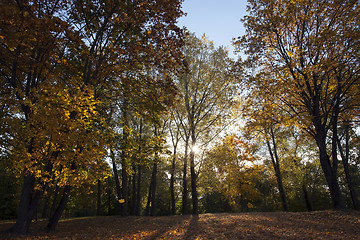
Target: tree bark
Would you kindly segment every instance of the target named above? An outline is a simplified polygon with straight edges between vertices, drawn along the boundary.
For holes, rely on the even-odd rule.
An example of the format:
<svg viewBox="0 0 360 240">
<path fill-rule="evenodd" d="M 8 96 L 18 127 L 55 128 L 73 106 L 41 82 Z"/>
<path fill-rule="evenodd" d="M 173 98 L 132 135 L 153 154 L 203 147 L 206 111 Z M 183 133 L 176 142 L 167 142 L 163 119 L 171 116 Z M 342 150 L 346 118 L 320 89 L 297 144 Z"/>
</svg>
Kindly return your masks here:
<svg viewBox="0 0 360 240">
<path fill-rule="evenodd" d="M 174 187 L 175 175 L 176 157 L 176 148 L 174 148 L 173 159 L 172 157 L 171 171 L 170 184 L 171 202 L 171 211 L 172 215 L 174 215 L 176 214 L 175 199 L 175 192 Z"/>
<path fill-rule="evenodd" d="M 141 179 L 142 169 L 141 165 L 138 165 L 138 169 L 137 182 L 137 190 L 136 199 L 135 214 L 136 216 L 140 216 L 141 206 L 140 201 L 141 203 Z"/>
<path fill-rule="evenodd" d="M 169 128 L 173 146 L 173 156 L 171 165 L 171 169 L 170 174 L 171 174 L 170 179 L 170 185 L 171 203 L 171 211 L 172 215 L 176 215 L 175 192 L 174 186 L 175 182 L 175 173 L 177 154 L 177 148 L 179 141 L 180 137 L 179 136 L 179 127 L 177 124 L 177 128 L 175 134 L 174 134 L 172 129 L 171 127 Z"/>
<path fill-rule="evenodd" d="M 53 196 L 53 200 L 50 211 L 49 216 L 49 218 L 54 214 L 56 207 L 58 195 L 59 190 L 59 186 L 57 185 L 56 185 Z"/>
<path fill-rule="evenodd" d="M 343 200 L 337 178 L 337 174 L 331 166 L 330 159 L 327 153 L 325 138 L 322 132 L 319 132 L 316 137 L 316 141 L 318 146 L 319 151 L 320 163 L 325 176 L 325 178 L 329 187 L 332 203 L 333 209 L 337 210 L 346 209 L 346 206 Z"/>
<path fill-rule="evenodd" d="M 41 217 L 43 219 L 47 218 L 48 215 L 46 214 L 48 213 L 49 201 L 50 196 L 49 193 L 48 193 L 44 203 L 42 212 Z"/>
<path fill-rule="evenodd" d="M 34 190 L 36 178 L 29 173 L 24 177 L 24 180 L 22 190 L 19 207 L 17 220 L 14 226 L 9 229 L 8 231 L 15 234 L 27 234 L 32 220 L 36 213 L 45 188 L 47 187 L 47 183 L 41 183 L 40 187 L 36 190 Z M 44 169 L 45 172 L 48 173 L 52 170 L 52 165 L 50 161 L 48 161 Z M 28 150 L 31 152 L 31 149 Z"/>
<path fill-rule="evenodd" d="M 190 154 L 190 165 L 191 181 L 191 185 L 192 201 L 193 209 L 192 211 L 193 215 L 198 215 L 199 211 L 198 210 L 198 203 L 197 184 L 197 176 L 195 170 L 195 155 L 193 151 L 191 151 Z"/>
<path fill-rule="evenodd" d="M 128 155 L 128 148 L 129 134 L 128 130 L 129 124 L 129 109 L 128 102 L 129 90 L 126 86 L 123 92 L 123 102 L 121 110 L 122 110 L 123 124 L 122 129 L 123 133 L 122 138 L 122 146 L 121 161 L 122 169 L 121 173 L 122 177 L 121 176 L 122 181 L 121 192 L 121 198 L 124 199 L 124 204 L 123 202 L 120 206 L 120 210 L 121 216 L 127 216 L 128 214 L 128 199 L 129 201 L 128 193 L 129 193 L 128 189 L 129 185 L 128 183 L 129 177 L 127 171 L 129 166 L 127 161 Z"/>
<path fill-rule="evenodd" d="M 97 189 L 97 216 L 100 216 L 102 211 L 101 206 L 101 182 L 102 181 L 98 180 Z"/>
<path fill-rule="evenodd" d="M 140 158 L 138 163 L 137 170 L 137 186 L 136 190 L 135 207 L 135 214 L 136 216 L 140 216 L 141 210 L 141 182 L 142 168 L 141 163 L 142 165 L 142 159 Z M 140 141 L 142 140 L 143 128 L 142 119 L 140 119 L 140 127 L 139 131 L 140 137 Z M 139 146 L 139 151 L 141 157 L 142 154 L 142 149 L 140 144 Z"/>
<path fill-rule="evenodd" d="M 195 154 L 193 148 L 194 147 L 196 143 L 196 139 L 195 130 L 194 121 L 192 117 L 190 117 L 191 135 L 191 143 L 190 160 L 190 164 L 191 184 L 191 189 L 192 197 L 193 209 L 192 213 L 195 215 L 198 215 L 199 211 L 198 210 L 198 202 L 197 183 L 197 175 L 195 171 Z"/>
<path fill-rule="evenodd" d="M 124 199 L 125 202 L 121 203 L 120 208 L 121 217 L 122 216 L 127 216 L 128 204 L 128 183 L 128 174 L 126 168 L 127 168 L 126 159 L 125 160 L 123 156 L 122 163 L 122 172 L 121 170 L 122 175 L 122 179 L 121 194 L 121 199 Z"/>
<path fill-rule="evenodd" d="M 304 198 L 307 210 L 308 211 L 313 211 L 312 205 L 310 199 L 308 195 L 308 192 L 305 185 L 303 184 L 302 188 L 303 190 Z"/>
<path fill-rule="evenodd" d="M 271 127 L 270 131 L 272 143 L 273 145 L 273 150 L 272 148 L 269 140 L 266 141 L 267 143 L 268 148 L 272 163 L 275 173 L 277 181 L 279 192 L 282 203 L 282 207 L 283 211 L 288 211 L 288 207 L 285 190 L 284 189 L 282 179 L 282 175 L 281 173 L 279 160 L 277 152 L 277 147 L 273 130 Z"/>
<path fill-rule="evenodd" d="M 131 182 L 132 190 L 130 206 L 130 215 L 135 216 L 136 214 L 136 203 L 137 195 L 136 197 L 137 192 L 136 185 L 137 187 L 136 183 L 137 171 L 136 166 L 137 165 L 133 164 L 133 168 L 134 172 L 131 178 Z"/>
<path fill-rule="evenodd" d="M 147 202 L 145 209 L 144 215 L 147 216 L 151 215 L 150 214 L 151 197 L 152 191 L 152 182 L 151 180 L 148 193 Z"/>
<path fill-rule="evenodd" d="M 29 227 L 31 223 L 33 216 L 30 215 L 30 211 L 32 204 L 32 198 L 34 189 L 35 179 L 31 174 L 27 174 L 24 178 L 24 180 L 22 190 L 19 207 L 17 220 L 16 221 L 15 225 L 10 229 L 8 230 L 12 233 L 19 234 L 24 234 L 28 233 Z"/>
<path fill-rule="evenodd" d="M 157 162 L 155 162 L 153 166 L 152 176 L 151 185 L 152 185 L 151 192 L 151 203 L 150 212 L 150 216 L 155 216 L 156 212 L 156 197 L 157 179 Z M 156 159 L 155 161 L 157 161 Z"/>
<path fill-rule="evenodd" d="M 346 179 L 347 183 L 350 193 L 353 205 L 355 210 L 360 210 L 360 202 L 359 202 L 357 193 L 350 173 L 349 166 L 349 152 L 350 148 L 349 143 L 349 125 L 350 124 L 346 123 L 345 130 L 345 155 L 339 139 L 336 135 L 337 139 L 338 147 L 340 152 L 343 164 Z"/>
<path fill-rule="evenodd" d="M 189 138 L 187 137 L 185 141 L 185 152 L 184 156 L 183 173 L 183 183 L 182 202 L 182 214 L 184 215 L 188 214 L 188 196 L 187 171 L 187 167 L 188 159 L 187 161 L 188 152 L 188 148 Z"/>
<path fill-rule="evenodd" d="M 117 198 L 117 206 L 118 214 L 121 215 L 120 208 L 121 210 L 121 205 L 119 201 L 122 199 L 121 196 L 121 191 L 119 179 L 118 174 L 118 172 L 115 160 L 115 156 L 113 151 L 111 148 L 111 154 L 112 164 L 114 176 L 115 185 Z"/>
<path fill-rule="evenodd" d="M 68 185 L 66 185 L 64 189 L 63 195 L 57 208 L 53 215 L 50 218 L 48 223 L 46 227 L 46 230 L 51 231 L 55 231 L 57 225 L 59 220 L 60 220 L 61 216 L 63 213 L 70 195 L 71 187 Z"/>
</svg>

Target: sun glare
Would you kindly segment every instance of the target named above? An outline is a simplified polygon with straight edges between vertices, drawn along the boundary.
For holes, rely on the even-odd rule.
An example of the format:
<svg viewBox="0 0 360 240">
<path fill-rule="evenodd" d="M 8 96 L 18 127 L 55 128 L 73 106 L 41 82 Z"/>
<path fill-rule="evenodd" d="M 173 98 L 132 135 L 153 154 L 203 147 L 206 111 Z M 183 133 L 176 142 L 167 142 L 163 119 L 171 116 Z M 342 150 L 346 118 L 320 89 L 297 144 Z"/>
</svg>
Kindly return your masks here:
<svg viewBox="0 0 360 240">
<path fill-rule="evenodd" d="M 196 145 L 194 145 L 194 147 L 193 145 L 191 149 L 192 151 L 193 152 L 196 154 L 200 153 L 201 149 Z"/>
</svg>

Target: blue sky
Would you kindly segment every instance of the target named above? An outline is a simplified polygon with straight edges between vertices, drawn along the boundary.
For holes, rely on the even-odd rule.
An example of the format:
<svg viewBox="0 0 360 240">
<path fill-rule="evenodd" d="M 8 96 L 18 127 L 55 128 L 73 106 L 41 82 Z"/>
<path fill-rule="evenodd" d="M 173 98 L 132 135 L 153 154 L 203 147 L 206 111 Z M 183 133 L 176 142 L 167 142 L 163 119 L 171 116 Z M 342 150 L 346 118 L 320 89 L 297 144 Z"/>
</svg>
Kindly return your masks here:
<svg viewBox="0 0 360 240">
<path fill-rule="evenodd" d="M 240 20 L 246 13 L 246 0 L 185 0 L 182 5 L 182 10 L 187 13 L 187 16 L 180 18 L 178 25 L 187 27 L 190 32 L 194 32 L 199 37 L 205 33 L 215 44 L 217 46 L 229 46 L 229 55 L 235 59 L 234 49 L 231 45 L 232 39 L 244 34 L 244 29 Z"/>
</svg>

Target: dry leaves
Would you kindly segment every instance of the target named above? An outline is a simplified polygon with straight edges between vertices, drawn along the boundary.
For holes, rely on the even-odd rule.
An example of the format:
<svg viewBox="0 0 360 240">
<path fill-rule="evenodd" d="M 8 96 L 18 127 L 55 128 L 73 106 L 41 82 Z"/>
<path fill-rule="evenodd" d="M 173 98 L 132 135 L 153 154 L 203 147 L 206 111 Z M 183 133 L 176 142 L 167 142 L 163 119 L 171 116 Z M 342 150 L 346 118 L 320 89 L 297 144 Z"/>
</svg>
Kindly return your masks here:
<svg viewBox="0 0 360 240">
<path fill-rule="evenodd" d="M 211 214 L 202 214 L 197 217 L 193 216 L 139 217 L 121 217 L 117 216 L 75 219 L 60 221 L 56 233 L 47 233 L 42 230 L 46 223 L 42 222 L 33 223 L 30 230 L 32 233 L 25 237 L 16 237 L 13 239 L 192 239 L 303 239 L 360 239 L 360 212 L 347 212 L 319 211 L 321 212 L 297 213 L 233 213 Z M 0 223 L 0 232 L 12 225 L 9 223 Z M 6 239 L 12 237 L 8 235 L 1 235 L 0 239 Z"/>
</svg>

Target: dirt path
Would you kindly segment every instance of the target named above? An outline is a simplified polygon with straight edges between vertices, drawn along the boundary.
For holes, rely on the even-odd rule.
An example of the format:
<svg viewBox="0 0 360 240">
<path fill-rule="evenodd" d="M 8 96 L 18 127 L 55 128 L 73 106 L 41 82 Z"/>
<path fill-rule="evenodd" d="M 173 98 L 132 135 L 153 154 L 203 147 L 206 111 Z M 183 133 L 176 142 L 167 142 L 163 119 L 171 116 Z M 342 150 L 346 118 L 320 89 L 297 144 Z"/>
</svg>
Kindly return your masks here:
<svg viewBox="0 0 360 240">
<path fill-rule="evenodd" d="M 125 217 L 125 218 L 114 216 L 66 220 L 59 223 L 56 233 L 47 233 L 42 230 L 46 223 L 42 222 L 33 223 L 31 227 L 31 235 L 14 239 L 133 239 L 297 239 L 360 239 L 360 212 L 344 212 L 322 211 L 321 212 L 299 213 L 241 213 L 203 214 L 198 217 L 188 216 L 144 217 Z M 10 226 L 10 223 L 0 223 L 0 232 Z M 1 235 L 1 239 L 9 238 L 9 236 Z"/>
</svg>

